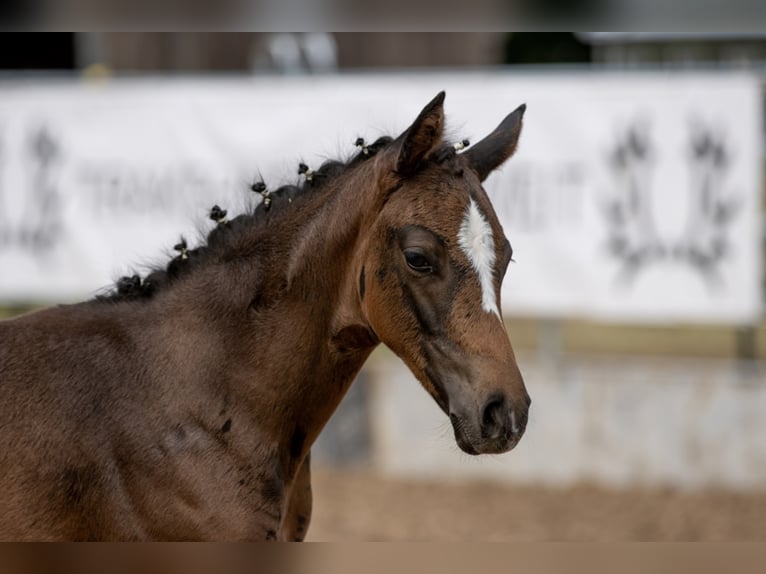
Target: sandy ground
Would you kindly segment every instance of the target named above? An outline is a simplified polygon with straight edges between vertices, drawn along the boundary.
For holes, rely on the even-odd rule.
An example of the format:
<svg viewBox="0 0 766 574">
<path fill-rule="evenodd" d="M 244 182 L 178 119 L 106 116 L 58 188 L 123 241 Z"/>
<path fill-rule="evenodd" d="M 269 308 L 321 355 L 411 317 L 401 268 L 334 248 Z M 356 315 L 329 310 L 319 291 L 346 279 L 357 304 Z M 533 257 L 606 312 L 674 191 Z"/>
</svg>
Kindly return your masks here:
<svg viewBox="0 0 766 574">
<path fill-rule="evenodd" d="M 381 540 L 538 541 L 720 541 L 766 540 L 766 491 L 755 494 L 727 492 L 680 492 L 672 490 L 646 490 L 614 491 L 592 486 L 556 490 L 539 487 L 512 487 L 488 483 L 445 483 L 385 478 L 367 472 L 318 468 L 313 471 L 314 512 L 307 540 L 377 541 Z"/>
</svg>

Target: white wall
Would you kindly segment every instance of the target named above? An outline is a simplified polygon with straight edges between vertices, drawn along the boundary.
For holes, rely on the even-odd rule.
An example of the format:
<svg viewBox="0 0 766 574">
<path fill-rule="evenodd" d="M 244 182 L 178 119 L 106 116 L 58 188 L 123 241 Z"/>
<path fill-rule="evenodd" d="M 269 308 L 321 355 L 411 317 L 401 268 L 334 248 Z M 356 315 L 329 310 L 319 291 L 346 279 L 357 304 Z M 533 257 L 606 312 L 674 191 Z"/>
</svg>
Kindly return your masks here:
<svg viewBox="0 0 766 574">
<path fill-rule="evenodd" d="M 519 355 L 519 362 L 533 402 L 527 432 L 516 449 L 503 455 L 475 458 L 463 453 L 456 447 L 449 421 L 399 360 L 386 351 L 376 354 L 366 368 L 374 381 L 371 403 L 373 426 L 373 460 L 380 471 L 394 475 L 463 478 L 471 477 L 531 484 L 565 485 L 591 481 L 611 486 L 662 485 L 689 487 L 766 488 L 766 372 L 762 365 L 745 365 L 726 360 L 613 357 L 584 357 L 569 359 L 557 370 L 538 363 L 536 355 Z"/>
</svg>

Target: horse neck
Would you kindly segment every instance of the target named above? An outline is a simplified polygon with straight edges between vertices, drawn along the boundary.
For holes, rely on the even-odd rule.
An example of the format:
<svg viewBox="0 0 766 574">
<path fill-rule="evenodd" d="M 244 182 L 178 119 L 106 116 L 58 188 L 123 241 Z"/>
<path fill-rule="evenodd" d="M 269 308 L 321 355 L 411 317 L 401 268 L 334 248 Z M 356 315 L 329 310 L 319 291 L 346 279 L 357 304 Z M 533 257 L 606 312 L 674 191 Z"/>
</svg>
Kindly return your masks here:
<svg viewBox="0 0 766 574">
<path fill-rule="evenodd" d="M 316 418 L 315 424 L 322 427 L 344 395 L 357 372 L 378 342 L 363 313 L 359 291 L 360 260 L 359 253 L 364 246 L 365 231 L 370 229 L 379 209 L 376 200 L 380 193 L 374 182 L 373 168 L 370 162 L 341 177 L 317 199 L 316 208 L 311 217 L 294 233 L 295 239 L 291 246 L 286 280 L 288 293 L 286 312 L 298 312 L 292 315 L 294 321 L 308 323 L 315 338 L 311 364 L 301 385 L 305 406 L 311 413 L 307 418 Z"/>
<path fill-rule="evenodd" d="M 363 165 L 329 183 L 302 202 L 280 207 L 286 211 L 270 213 L 271 221 L 261 230 L 253 229 L 251 237 L 244 236 L 240 245 L 255 245 L 259 248 L 220 256 L 222 260 L 236 260 L 237 264 L 217 265 L 202 270 L 168 299 L 173 303 L 163 311 L 163 316 L 176 318 L 177 332 L 200 332 L 196 346 L 205 347 L 203 337 L 214 337 L 219 356 L 201 355 L 207 363 L 227 364 L 227 392 L 234 396 L 267 435 L 289 450 L 297 450 L 292 440 L 296 435 L 305 437 L 298 456 L 302 456 L 327 422 L 377 341 L 362 314 L 358 288 L 357 253 L 374 212 L 375 191 L 372 185 L 372 169 Z M 248 310 L 247 298 L 264 299 Z M 202 305 L 189 303 L 202 296 Z"/>
<path fill-rule="evenodd" d="M 361 271 L 361 250 L 366 247 L 367 231 L 372 227 L 380 209 L 377 199 L 381 195 L 373 177 L 374 169 L 370 164 L 363 164 L 350 173 L 342 175 L 332 188 L 326 190 L 309 209 L 313 211 L 311 217 L 294 233 L 295 239 L 291 246 L 286 279 L 290 288 L 305 293 L 321 294 L 324 301 L 331 301 L 335 304 L 328 309 L 330 316 L 325 317 L 333 335 L 352 325 L 366 325 L 366 319 L 363 314 L 359 292 L 359 275 Z"/>
</svg>

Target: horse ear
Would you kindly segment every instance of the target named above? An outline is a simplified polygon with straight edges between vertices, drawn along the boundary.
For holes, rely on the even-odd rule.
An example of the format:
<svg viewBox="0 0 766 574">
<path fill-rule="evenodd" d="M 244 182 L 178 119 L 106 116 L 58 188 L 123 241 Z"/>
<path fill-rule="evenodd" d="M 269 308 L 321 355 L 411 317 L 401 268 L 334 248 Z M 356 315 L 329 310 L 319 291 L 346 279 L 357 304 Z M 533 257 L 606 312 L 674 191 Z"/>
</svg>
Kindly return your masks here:
<svg viewBox="0 0 766 574">
<path fill-rule="evenodd" d="M 441 91 L 434 99 L 425 106 L 411 126 L 400 136 L 401 142 L 396 163 L 396 172 L 401 175 L 407 175 L 416 171 L 422 159 L 438 145 L 441 141 L 444 123 L 443 103 L 445 98 L 445 92 Z"/>
<path fill-rule="evenodd" d="M 522 120 L 527 104 L 523 104 L 507 116 L 493 132 L 462 154 L 467 158 L 469 166 L 477 173 L 480 181 L 484 181 L 488 175 L 510 157 L 515 151 L 522 126 Z"/>
</svg>

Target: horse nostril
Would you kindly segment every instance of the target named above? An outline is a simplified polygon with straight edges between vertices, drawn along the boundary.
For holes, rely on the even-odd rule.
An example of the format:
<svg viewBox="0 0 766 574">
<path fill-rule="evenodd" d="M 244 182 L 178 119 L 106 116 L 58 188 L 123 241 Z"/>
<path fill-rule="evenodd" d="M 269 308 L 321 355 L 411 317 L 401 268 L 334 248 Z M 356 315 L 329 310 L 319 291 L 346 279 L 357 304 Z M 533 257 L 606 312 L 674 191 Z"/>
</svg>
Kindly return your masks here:
<svg viewBox="0 0 766 574">
<path fill-rule="evenodd" d="M 503 396 L 498 395 L 491 397 L 484 407 L 482 417 L 482 429 L 485 435 L 491 437 L 498 435 L 503 430 L 506 411 L 504 407 L 505 401 Z"/>
</svg>

